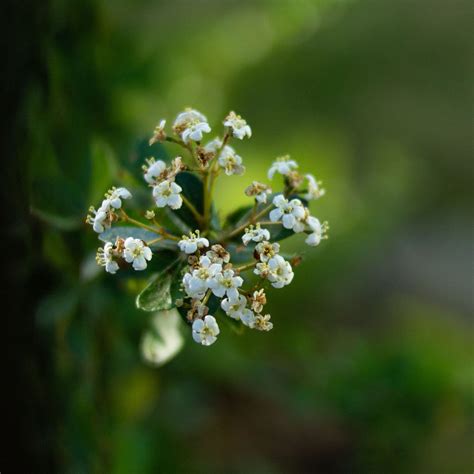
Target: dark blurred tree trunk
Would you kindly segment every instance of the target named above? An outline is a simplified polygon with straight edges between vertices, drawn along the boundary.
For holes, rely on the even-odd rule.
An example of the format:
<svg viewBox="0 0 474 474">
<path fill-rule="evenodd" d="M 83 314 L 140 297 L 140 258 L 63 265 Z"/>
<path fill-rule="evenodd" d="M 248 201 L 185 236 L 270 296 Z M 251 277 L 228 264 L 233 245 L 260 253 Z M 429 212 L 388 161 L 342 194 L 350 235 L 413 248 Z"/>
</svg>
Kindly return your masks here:
<svg viewBox="0 0 474 474">
<path fill-rule="evenodd" d="M 28 168 L 25 140 L 27 115 L 24 105 L 26 93 L 33 83 L 42 88 L 46 87 L 46 67 L 42 57 L 43 38 L 47 32 L 49 2 L 29 0 L 23 1 L 7 0 L 1 5 L 3 58 L 2 77 L 2 108 L 4 124 L 1 130 L 1 147 L 3 184 L 1 188 L 2 208 L 7 211 L 3 218 L 2 227 L 3 270 L 4 280 L 2 287 L 3 318 L 6 353 L 3 358 L 6 376 L 3 383 L 3 392 L 7 399 L 4 405 L 3 429 L 4 439 L 2 443 L 4 451 L 1 457 L 2 472 L 55 472 L 56 468 L 52 449 L 55 425 L 53 388 L 50 361 L 52 357 L 51 345 L 40 336 L 35 325 L 34 310 L 41 289 L 35 282 L 44 280 L 36 250 L 42 245 L 29 215 L 27 178 Z"/>
</svg>

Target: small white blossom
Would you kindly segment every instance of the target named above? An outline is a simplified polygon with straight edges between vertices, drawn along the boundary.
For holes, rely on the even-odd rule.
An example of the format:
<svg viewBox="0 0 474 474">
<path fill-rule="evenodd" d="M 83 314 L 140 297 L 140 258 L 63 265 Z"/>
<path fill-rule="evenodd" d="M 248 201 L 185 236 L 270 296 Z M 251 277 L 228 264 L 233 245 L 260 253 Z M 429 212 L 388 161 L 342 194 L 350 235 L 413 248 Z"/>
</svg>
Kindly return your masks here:
<svg viewBox="0 0 474 474">
<path fill-rule="evenodd" d="M 196 342 L 205 346 L 209 346 L 215 342 L 220 331 L 217 323 L 215 318 L 211 315 L 207 315 L 202 319 L 197 319 L 193 322 L 192 329 L 192 334 L 193 338 Z"/>
<path fill-rule="evenodd" d="M 247 299 L 242 295 L 237 295 L 237 298 L 224 298 L 221 302 L 221 307 L 225 312 L 229 316 L 234 319 L 240 320 L 247 303 Z"/>
<path fill-rule="evenodd" d="M 105 229 L 110 227 L 111 223 L 110 215 L 110 201 L 107 199 L 102 201 L 102 203 L 98 210 L 91 206 L 89 209 L 89 214 L 87 217 L 86 222 L 92 225 L 93 229 L 96 233 L 102 233 Z"/>
<path fill-rule="evenodd" d="M 132 195 L 129 190 L 123 187 L 118 188 L 112 188 L 106 196 L 109 201 L 111 207 L 117 209 L 121 208 L 122 204 L 121 199 L 131 199 Z"/>
<path fill-rule="evenodd" d="M 267 241 L 270 239 L 270 232 L 266 229 L 261 229 L 260 224 L 257 223 L 256 227 L 251 226 L 245 229 L 245 233 L 242 237 L 243 244 L 247 246 L 250 241 L 258 242 Z"/>
<path fill-rule="evenodd" d="M 213 280 L 222 270 L 222 265 L 218 263 L 212 263 L 208 257 L 202 256 L 199 261 L 199 266 L 190 273 L 186 273 L 183 278 L 183 284 L 185 291 L 190 297 L 199 299 L 203 298 L 205 293 L 210 286 Z"/>
<path fill-rule="evenodd" d="M 252 181 L 254 182 L 245 189 L 245 194 L 248 196 L 254 196 L 258 203 L 263 204 L 267 202 L 267 196 L 272 192 L 271 188 L 263 183 L 258 182 L 256 181 Z"/>
<path fill-rule="evenodd" d="M 251 137 L 252 133 L 250 126 L 247 123 L 241 116 L 236 114 L 234 111 L 231 111 L 225 119 L 224 125 L 231 128 L 233 136 L 237 138 L 242 140 L 246 136 Z"/>
<path fill-rule="evenodd" d="M 253 328 L 262 331 L 270 331 L 273 327 L 273 323 L 270 322 L 271 316 L 268 314 L 264 316 L 260 314 L 257 314 L 254 321 Z"/>
<path fill-rule="evenodd" d="M 285 155 L 287 156 L 277 158 L 271 166 L 268 171 L 268 179 L 273 179 L 274 174 L 277 172 L 282 175 L 287 176 L 292 172 L 290 171 L 297 169 L 298 165 L 296 161 L 290 159 L 289 155 Z"/>
<path fill-rule="evenodd" d="M 311 174 L 306 174 L 305 176 L 307 180 L 308 184 L 308 189 L 307 193 L 303 196 L 306 200 L 313 200 L 318 199 L 324 195 L 325 193 L 325 189 L 319 186 L 323 183 L 316 181 L 315 177 Z"/>
<path fill-rule="evenodd" d="M 177 209 L 181 208 L 183 201 L 181 195 L 182 189 L 179 185 L 172 181 L 166 180 L 153 187 L 153 196 L 155 200 L 156 205 L 160 208 L 164 207 L 168 205 L 172 209 Z"/>
<path fill-rule="evenodd" d="M 255 328 L 254 327 L 256 319 L 256 316 L 252 310 L 248 309 L 244 309 L 240 318 L 241 322 L 245 325 L 251 328 Z"/>
<path fill-rule="evenodd" d="M 222 140 L 218 137 L 216 137 L 205 145 L 204 148 L 205 152 L 212 153 L 217 153 L 217 151 L 221 148 L 222 144 Z"/>
<path fill-rule="evenodd" d="M 99 248 L 97 252 L 96 260 L 98 264 L 105 267 L 105 271 L 114 275 L 119 268 L 119 266 L 115 259 L 116 257 L 114 250 L 114 245 L 110 242 L 106 242 L 103 248 Z"/>
<path fill-rule="evenodd" d="M 266 262 L 279 253 L 280 249 L 279 243 L 271 243 L 267 241 L 264 241 L 257 244 L 255 248 L 256 253 L 258 254 L 261 262 Z"/>
<path fill-rule="evenodd" d="M 260 276 L 260 277 L 268 279 L 274 288 L 282 288 L 282 287 L 290 284 L 293 279 L 294 275 L 291 264 L 279 255 L 275 255 L 266 262 L 257 263 L 254 273 Z"/>
<path fill-rule="evenodd" d="M 187 254 L 194 254 L 197 250 L 205 247 L 209 247 L 209 243 L 208 239 L 201 237 L 199 230 L 196 230 L 195 233 L 190 232 L 189 236 L 183 235 L 181 240 L 178 243 L 179 249 Z"/>
<path fill-rule="evenodd" d="M 165 162 L 161 160 L 154 161 L 150 159 L 148 167 L 144 167 L 145 171 L 144 176 L 145 181 L 150 184 L 155 184 L 158 178 L 163 175 L 167 167 Z"/>
<path fill-rule="evenodd" d="M 277 207 L 271 211 L 269 215 L 271 222 L 276 222 L 282 220 L 283 227 L 287 229 L 293 229 L 299 220 L 305 217 L 305 210 L 302 202 L 298 199 L 293 199 L 289 201 L 281 194 L 274 197 L 273 204 Z"/>
<path fill-rule="evenodd" d="M 211 129 L 205 116 L 199 112 L 188 107 L 186 110 L 178 115 L 173 125 L 173 128 L 176 133 L 181 136 L 182 140 L 187 144 L 190 140 L 201 141 L 203 137 L 203 133 L 209 133 Z"/>
<path fill-rule="evenodd" d="M 166 134 L 164 130 L 166 124 L 166 120 L 162 119 L 160 122 L 155 128 L 153 134 L 154 135 L 150 138 L 149 143 L 150 146 L 157 142 L 161 142 L 165 140 L 166 138 Z"/>
<path fill-rule="evenodd" d="M 313 216 L 308 219 L 308 226 L 311 232 L 304 242 L 310 246 L 318 246 L 322 239 L 328 238 L 325 234 L 328 228 L 327 222 L 321 224 L 319 220 Z"/>
<path fill-rule="evenodd" d="M 239 276 L 235 276 L 233 269 L 227 269 L 221 273 L 217 273 L 214 277 L 209 280 L 208 285 L 210 289 L 211 289 L 215 296 L 220 297 L 227 295 L 228 298 L 232 298 L 236 299 L 239 294 L 238 289 L 243 283 L 243 279 Z"/>
<path fill-rule="evenodd" d="M 293 279 L 294 275 L 291 264 L 279 255 L 277 255 L 268 261 L 268 265 L 270 272 L 267 278 L 271 283 L 273 287 L 278 288 L 282 288 L 282 287 L 290 284 Z"/>
<path fill-rule="evenodd" d="M 133 268 L 137 271 L 145 270 L 147 267 L 147 261 L 150 261 L 152 257 L 152 253 L 150 248 L 144 244 L 142 240 L 129 237 L 124 241 L 124 246 L 123 257 L 128 263 L 132 263 Z"/>
<path fill-rule="evenodd" d="M 220 167 L 224 169 L 226 175 L 230 176 L 234 174 L 237 175 L 241 175 L 245 172 L 245 168 L 242 164 L 242 159 L 235 151 L 231 146 L 225 145 L 218 159 L 218 163 Z"/>
<path fill-rule="evenodd" d="M 220 244 L 216 244 L 211 247 L 211 250 L 210 250 L 206 252 L 206 256 L 210 259 L 212 263 L 218 263 L 220 264 L 229 263 L 230 259 L 230 254 Z"/>
</svg>

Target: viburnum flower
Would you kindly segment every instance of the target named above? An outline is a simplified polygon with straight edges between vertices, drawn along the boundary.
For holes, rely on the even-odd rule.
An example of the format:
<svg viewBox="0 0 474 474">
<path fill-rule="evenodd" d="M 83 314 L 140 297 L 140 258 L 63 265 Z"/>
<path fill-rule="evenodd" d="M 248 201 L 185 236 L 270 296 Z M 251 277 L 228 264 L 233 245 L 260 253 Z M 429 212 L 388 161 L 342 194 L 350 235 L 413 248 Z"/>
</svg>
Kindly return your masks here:
<svg viewBox="0 0 474 474">
<path fill-rule="evenodd" d="M 269 331 L 273 328 L 273 324 L 274 323 L 270 322 L 271 316 L 268 314 L 264 316 L 263 316 L 259 314 L 257 315 L 256 315 L 253 327 L 254 328 L 261 331 Z"/>
<path fill-rule="evenodd" d="M 181 196 L 182 188 L 176 183 L 172 181 L 166 180 L 153 187 L 153 196 L 155 200 L 157 207 L 162 208 L 168 206 L 172 209 L 177 209 L 181 208 L 183 201 Z"/>
<path fill-rule="evenodd" d="M 306 174 L 305 176 L 307 180 L 308 189 L 306 194 L 303 195 L 304 199 L 308 200 L 315 200 L 321 198 L 325 194 L 325 190 L 319 186 L 323 183 L 316 181 L 315 177 L 311 174 Z"/>
<path fill-rule="evenodd" d="M 196 229 L 195 233 L 190 232 L 189 237 L 185 235 L 182 236 L 182 240 L 180 240 L 178 244 L 181 251 L 185 252 L 187 254 L 191 254 L 195 253 L 199 249 L 209 247 L 209 240 L 203 237 L 200 237 L 200 231 Z"/>
<path fill-rule="evenodd" d="M 258 203 L 263 204 L 267 202 L 267 197 L 272 191 L 269 186 L 259 182 L 253 180 L 253 183 L 245 189 L 245 194 L 248 196 L 254 196 Z"/>
<path fill-rule="evenodd" d="M 175 321 L 187 325 L 194 340 L 202 346 L 212 345 L 220 334 L 218 319 L 232 318 L 226 322 L 247 330 L 268 331 L 272 329 L 271 316 L 263 310 L 274 289 L 283 289 L 295 279 L 294 271 L 302 259 L 298 245 L 292 247 L 292 257 L 288 261 L 280 251 L 285 239 L 296 233 L 303 233 L 306 245 L 315 246 L 326 238 L 327 222 L 321 223 L 310 208 L 325 192 L 313 174 L 300 173 L 297 162 L 287 155 L 277 158 L 268 169 L 268 179 L 274 179 L 274 192 L 267 183 L 251 180 L 243 192 L 254 201 L 223 216 L 220 204 L 213 199 L 217 179 L 223 175 L 240 175 L 246 171 L 242 159 L 234 148 L 236 140 L 251 136 L 252 132 L 245 120 L 234 112 L 230 112 L 222 122 L 221 132 L 211 140 L 204 139 L 212 129 L 205 116 L 195 109 L 188 108 L 176 116 L 170 136 L 165 133 L 166 120 L 161 120 L 150 139 L 149 144 L 170 142 L 172 147 L 181 147 L 182 155 L 169 160 L 167 152 L 157 159 L 149 156 L 142 167 L 145 187 L 151 188 L 147 199 L 143 192 L 134 193 L 138 196 L 130 216 L 125 208 L 126 201 L 132 199 L 132 193 L 125 187 L 110 188 L 97 210 L 92 206 L 86 219 L 103 243 L 97 252 L 96 261 L 109 273 L 114 274 L 127 263 L 137 271 L 152 270 L 150 280 L 136 298 L 137 307 L 149 312 L 163 322 L 171 313 L 179 320 L 153 326 L 153 339 L 147 340 L 146 347 L 148 359 L 157 362 L 164 359 L 161 350 L 167 347 L 181 348 L 181 332 L 175 325 Z M 168 327 L 173 326 L 174 342 L 168 346 L 165 342 Z M 226 189 L 226 199 L 231 202 L 233 189 Z M 156 153 L 162 153 L 162 149 L 157 147 Z M 153 265 L 148 265 L 153 256 Z"/>
<path fill-rule="evenodd" d="M 173 130 L 180 136 L 184 143 L 188 143 L 191 140 L 198 142 L 202 140 L 203 136 L 203 133 L 209 133 L 211 129 L 205 116 L 196 110 L 188 108 L 186 110 L 178 115 L 173 125 Z"/>
<path fill-rule="evenodd" d="M 99 248 L 97 252 L 96 259 L 98 264 L 105 267 L 106 272 L 113 274 L 115 274 L 119 268 L 119 266 L 116 260 L 116 256 L 114 252 L 114 245 L 110 242 L 106 242 L 103 248 Z"/>
<path fill-rule="evenodd" d="M 269 280 L 274 288 L 281 288 L 291 283 L 293 279 L 294 274 L 290 263 L 285 260 L 282 256 L 276 255 L 268 260 L 267 262 L 257 263 L 254 273 Z"/>
<path fill-rule="evenodd" d="M 132 198 L 132 194 L 126 188 L 122 187 L 118 188 L 112 188 L 109 192 L 107 197 L 111 207 L 115 208 L 116 209 L 120 209 L 122 206 L 122 199 L 130 199 Z"/>
<path fill-rule="evenodd" d="M 271 243 L 267 241 L 263 241 L 255 246 L 255 251 L 259 258 L 260 262 L 266 262 L 279 253 L 280 249 L 280 244 L 275 242 Z"/>
<path fill-rule="evenodd" d="M 216 341 L 218 336 L 220 332 L 219 327 L 215 318 L 211 315 L 207 315 L 202 319 L 197 319 L 193 322 L 192 327 L 192 334 L 193 338 L 196 342 L 201 344 L 205 346 L 210 346 Z"/>
<path fill-rule="evenodd" d="M 239 320 L 241 317 L 245 309 L 247 304 L 247 300 L 245 296 L 238 294 L 236 298 L 228 298 L 230 297 L 224 298 L 221 302 L 221 306 L 227 315 L 234 319 Z"/>
<path fill-rule="evenodd" d="M 272 180 L 276 171 L 280 174 L 285 176 L 289 175 L 292 170 L 296 170 L 298 167 L 297 161 L 291 160 L 289 155 L 277 158 L 275 162 L 271 166 L 268 171 L 268 179 Z"/>
<path fill-rule="evenodd" d="M 132 264 L 133 268 L 137 271 L 141 271 L 147 269 L 147 261 L 150 261 L 152 258 L 152 254 L 151 249 L 147 246 L 139 239 L 129 237 L 125 239 L 124 246 L 123 257 L 125 261 Z"/>
<path fill-rule="evenodd" d="M 232 135 L 237 138 L 241 140 L 246 136 L 251 137 L 252 133 L 250 126 L 247 123 L 241 116 L 236 114 L 235 112 L 231 111 L 228 115 L 223 123 L 232 130 Z"/>
<path fill-rule="evenodd" d="M 167 167 L 166 163 L 161 160 L 154 161 L 150 159 L 149 166 L 144 168 L 145 171 L 144 176 L 145 181 L 150 184 L 155 184 L 158 178 L 164 174 Z"/>
<path fill-rule="evenodd" d="M 226 175 L 230 176 L 234 174 L 237 175 L 241 175 L 245 172 L 245 168 L 242 164 L 242 158 L 236 154 L 234 149 L 231 147 L 226 145 L 223 149 L 218 159 L 218 163 L 221 168 L 224 169 Z"/>
<path fill-rule="evenodd" d="M 183 278 L 183 282 L 184 288 L 189 297 L 201 299 L 205 294 L 206 290 L 211 288 L 211 284 L 215 286 L 214 280 L 217 275 L 221 275 L 222 265 L 217 263 L 212 263 L 208 257 L 202 256 L 199 261 L 198 267 L 194 269 L 190 273 L 186 273 Z"/>
<path fill-rule="evenodd" d="M 289 229 L 293 229 L 298 220 L 304 217 L 305 213 L 304 207 L 302 203 L 299 199 L 293 199 L 289 201 L 281 194 L 274 197 L 273 203 L 276 208 L 271 211 L 269 217 L 272 222 L 276 222 L 282 220 L 283 227 Z"/>
<path fill-rule="evenodd" d="M 163 142 L 166 138 L 166 134 L 164 130 L 166 124 L 166 120 L 162 119 L 160 122 L 155 128 L 153 134 L 154 135 L 150 138 L 149 143 L 150 146 L 157 142 Z"/>
<path fill-rule="evenodd" d="M 253 225 L 245 229 L 245 233 L 242 237 L 242 242 L 243 240 L 244 245 L 248 245 L 249 241 L 259 242 L 270 239 L 270 232 L 266 229 L 261 228 L 260 224 L 255 225 L 255 229 Z"/>
<path fill-rule="evenodd" d="M 243 280 L 240 276 L 235 276 L 233 269 L 227 269 L 221 273 L 217 273 L 214 277 L 209 280 L 208 286 L 212 291 L 215 296 L 222 297 L 226 294 L 228 298 L 237 298 L 239 293 L 238 292 L 238 288 L 242 286 Z"/>
</svg>

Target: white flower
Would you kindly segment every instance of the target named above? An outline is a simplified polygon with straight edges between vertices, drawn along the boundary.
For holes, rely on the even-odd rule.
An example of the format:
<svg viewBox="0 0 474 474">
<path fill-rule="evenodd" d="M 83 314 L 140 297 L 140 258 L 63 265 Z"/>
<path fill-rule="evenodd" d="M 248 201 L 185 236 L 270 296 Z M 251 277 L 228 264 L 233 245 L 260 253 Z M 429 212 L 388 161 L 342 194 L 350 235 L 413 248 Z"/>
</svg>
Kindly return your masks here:
<svg viewBox="0 0 474 474">
<path fill-rule="evenodd" d="M 182 189 L 179 185 L 172 181 L 166 180 L 153 187 L 153 196 L 155 200 L 157 207 L 161 208 L 168 205 L 172 209 L 177 209 L 181 208 L 182 204 L 182 198 L 180 195 Z"/>
<path fill-rule="evenodd" d="M 311 200 L 318 199 L 324 195 L 325 193 L 325 189 L 321 188 L 320 189 L 321 182 L 316 181 L 316 180 L 312 174 L 306 174 L 305 176 L 308 182 L 308 189 L 307 193 L 303 196 L 307 201 Z"/>
<path fill-rule="evenodd" d="M 205 116 L 199 112 L 188 107 L 186 110 L 178 115 L 173 125 L 173 128 L 176 133 L 181 136 L 182 140 L 187 144 L 190 140 L 201 141 L 204 133 L 209 133 L 211 129 Z"/>
<path fill-rule="evenodd" d="M 193 338 L 196 342 L 201 344 L 205 346 L 209 346 L 217 340 L 217 336 L 220 332 L 218 325 L 215 318 L 211 315 L 207 315 L 202 319 L 197 319 L 193 322 L 192 329 L 192 334 Z"/>
<path fill-rule="evenodd" d="M 251 225 L 250 227 L 245 229 L 245 233 L 242 237 L 243 244 L 247 246 L 250 241 L 258 242 L 267 241 L 270 239 L 270 232 L 266 229 L 261 229 L 260 225 L 258 222 L 255 228 Z"/>
<path fill-rule="evenodd" d="M 224 125 L 231 128 L 233 136 L 237 138 L 242 140 L 246 136 L 251 137 L 252 133 L 250 126 L 247 123 L 240 115 L 238 115 L 232 110 L 225 119 Z"/>
<path fill-rule="evenodd" d="M 234 319 L 240 320 L 247 303 L 247 299 L 242 295 L 237 295 L 237 298 L 226 298 L 221 301 L 221 307 L 225 312 L 229 316 Z"/>
<path fill-rule="evenodd" d="M 116 209 L 117 209 L 121 208 L 122 204 L 121 198 L 122 199 L 129 199 L 133 196 L 132 195 L 126 188 L 122 187 L 118 188 L 112 188 L 109 192 L 107 196 L 111 206 Z"/>
<path fill-rule="evenodd" d="M 214 277 L 209 280 L 208 285 L 210 289 L 211 289 L 215 296 L 222 297 L 226 294 L 228 298 L 236 299 L 239 294 L 238 289 L 243 283 L 243 279 L 239 276 L 234 276 L 234 271 L 231 269 L 227 269 L 221 273 L 217 273 Z"/>
<path fill-rule="evenodd" d="M 271 211 L 269 215 L 271 222 L 276 222 L 282 220 L 283 227 L 287 229 L 293 229 L 299 220 L 305 217 L 305 210 L 302 202 L 298 199 L 293 199 L 289 201 L 281 194 L 274 197 L 273 204 L 277 207 Z"/>
<path fill-rule="evenodd" d="M 211 141 L 207 143 L 204 147 L 204 150 L 209 153 L 215 153 L 221 148 L 222 144 L 222 141 L 218 136 Z"/>
<path fill-rule="evenodd" d="M 128 263 L 132 263 L 133 268 L 137 271 L 145 270 L 147 267 L 147 261 L 150 261 L 152 257 L 152 253 L 150 248 L 144 244 L 142 240 L 133 238 L 134 237 L 129 237 L 124 241 L 124 246 L 123 257 Z"/>
<path fill-rule="evenodd" d="M 279 253 L 280 249 L 280 245 L 277 243 L 271 243 L 267 241 L 264 241 L 257 244 L 255 248 L 256 253 L 258 254 L 261 262 L 266 262 Z"/>
<path fill-rule="evenodd" d="M 118 263 L 115 260 L 116 255 L 114 253 L 114 245 L 110 242 L 106 242 L 103 248 L 99 248 L 97 252 L 96 259 L 98 264 L 105 267 L 106 272 L 113 274 L 115 274 L 119 267 Z"/>
<path fill-rule="evenodd" d="M 230 254 L 220 244 L 216 244 L 211 247 L 211 250 L 210 250 L 206 252 L 206 256 L 210 259 L 212 263 L 221 263 L 219 264 L 229 263 L 230 259 Z"/>
<path fill-rule="evenodd" d="M 95 208 L 91 206 L 89 209 L 89 214 L 86 219 L 86 222 L 92 225 L 94 232 L 101 233 L 111 226 L 112 222 L 116 219 L 116 215 L 114 213 L 109 199 L 104 199 L 99 209 L 95 210 Z"/>
<path fill-rule="evenodd" d="M 166 120 L 162 119 L 159 124 L 155 127 L 153 134 L 154 135 L 150 138 L 149 143 L 150 146 L 157 142 L 161 142 L 165 140 L 166 138 L 166 134 L 164 130 L 166 124 Z"/>
<path fill-rule="evenodd" d="M 225 170 L 225 174 L 229 176 L 234 174 L 241 175 L 245 172 L 245 168 L 242 164 L 242 158 L 236 154 L 234 149 L 226 144 L 223 149 L 218 159 L 219 166 Z"/>
<path fill-rule="evenodd" d="M 253 311 L 249 309 L 244 309 L 240 318 L 243 324 L 251 328 L 253 328 L 255 324 L 256 318 L 256 317 Z"/>
<path fill-rule="evenodd" d="M 193 270 L 192 273 L 186 273 L 183 278 L 183 284 L 185 291 L 190 297 L 199 299 L 203 298 L 206 291 L 210 286 L 211 281 L 222 271 L 222 265 L 218 263 L 212 263 L 210 259 L 206 256 L 202 256 L 199 261 L 199 267 Z"/>
<path fill-rule="evenodd" d="M 160 177 L 165 172 L 166 168 L 166 163 L 161 160 L 155 161 L 149 161 L 149 167 L 144 167 L 145 171 L 144 178 L 147 183 L 151 184 L 155 184 L 158 177 Z"/>
<path fill-rule="evenodd" d="M 189 236 L 183 235 L 181 240 L 178 243 L 179 249 L 187 254 L 194 254 L 197 250 L 205 247 L 209 247 L 209 243 L 208 239 L 201 237 L 198 229 L 195 233 L 190 232 Z"/>
<path fill-rule="evenodd" d="M 251 185 L 248 186 L 245 190 L 245 194 L 248 196 L 254 196 L 258 203 L 262 204 L 267 202 L 267 195 L 271 194 L 272 190 L 267 184 L 261 183 L 257 181 L 253 181 Z"/>
<path fill-rule="evenodd" d="M 260 315 L 262 314 L 257 314 L 254 321 L 253 328 L 262 331 L 270 331 L 273 327 L 273 323 L 270 322 L 271 316 L 268 314 L 264 316 Z"/>
<path fill-rule="evenodd" d="M 203 133 L 209 133 L 211 130 L 210 126 L 206 123 L 202 123 L 197 123 L 191 125 L 183 131 L 182 136 L 184 143 L 188 143 L 190 139 L 197 142 L 201 141 L 203 137 Z"/>
<path fill-rule="evenodd" d="M 317 218 L 311 216 L 308 220 L 308 226 L 311 232 L 306 239 L 305 243 L 311 246 L 318 246 L 322 239 L 327 239 L 326 232 L 328 229 L 328 225 L 325 221 L 322 225 Z"/>
<path fill-rule="evenodd" d="M 267 277 L 270 282 L 274 288 L 282 288 L 282 287 L 290 284 L 293 279 L 294 275 L 291 264 L 279 255 L 274 256 L 276 257 L 271 258 L 268 262 L 269 273 Z"/>
<path fill-rule="evenodd" d="M 289 155 L 285 155 L 287 156 L 277 158 L 277 160 L 273 163 L 268 171 L 268 179 L 272 180 L 275 173 L 276 172 L 286 176 L 290 174 L 292 170 L 298 169 L 298 165 L 296 161 L 290 159 Z"/>
<path fill-rule="evenodd" d="M 266 262 L 257 263 L 254 273 L 258 275 L 262 278 L 267 278 L 275 288 L 281 288 L 291 283 L 293 279 L 294 275 L 291 265 L 284 258 L 279 255 L 275 255 Z"/>
</svg>

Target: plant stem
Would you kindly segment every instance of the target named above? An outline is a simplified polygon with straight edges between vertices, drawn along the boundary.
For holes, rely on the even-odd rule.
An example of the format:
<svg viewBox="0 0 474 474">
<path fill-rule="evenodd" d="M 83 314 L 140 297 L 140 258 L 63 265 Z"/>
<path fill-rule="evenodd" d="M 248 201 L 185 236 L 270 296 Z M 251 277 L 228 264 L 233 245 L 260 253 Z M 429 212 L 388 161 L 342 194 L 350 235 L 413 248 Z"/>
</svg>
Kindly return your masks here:
<svg viewBox="0 0 474 474">
<path fill-rule="evenodd" d="M 236 267 L 235 270 L 235 271 L 241 273 L 239 272 L 245 271 L 254 267 L 258 262 L 256 260 L 255 262 L 251 262 L 240 267 Z"/>
<path fill-rule="evenodd" d="M 177 237 L 165 231 L 162 227 L 158 228 L 154 228 L 143 223 L 137 220 L 132 218 L 122 209 L 121 210 L 121 214 L 123 219 L 126 221 L 136 225 L 142 228 L 150 231 L 154 233 L 162 236 L 172 240 L 178 241 L 181 240 Z"/>
</svg>

